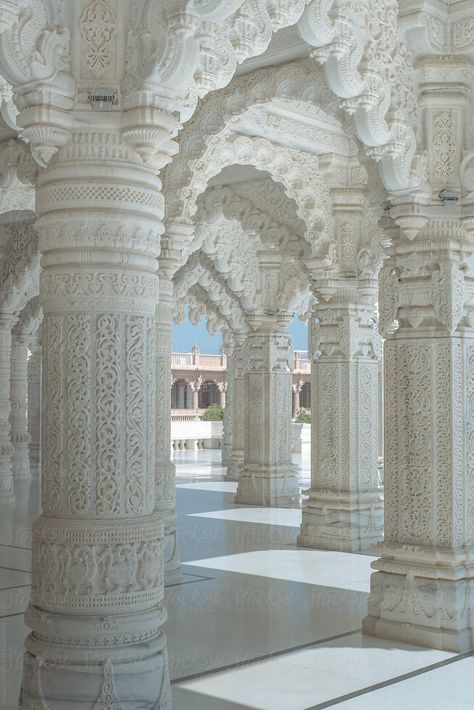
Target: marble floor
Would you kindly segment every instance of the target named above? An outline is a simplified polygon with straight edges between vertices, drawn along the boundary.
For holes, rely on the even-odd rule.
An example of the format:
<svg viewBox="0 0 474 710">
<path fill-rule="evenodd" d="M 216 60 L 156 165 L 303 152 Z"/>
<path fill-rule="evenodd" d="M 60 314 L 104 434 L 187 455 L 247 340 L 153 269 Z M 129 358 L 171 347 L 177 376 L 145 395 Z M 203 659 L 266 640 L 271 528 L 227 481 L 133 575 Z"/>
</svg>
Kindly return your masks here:
<svg viewBox="0 0 474 710">
<path fill-rule="evenodd" d="M 474 708 L 474 659 L 469 653 L 461 655 L 371 639 L 360 635 L 361 620 L 366 613 L 371 556 L 298 549 L 295 544 L 300 518 L 299 509 L 267 509 L 233 505 L 234 483 L 224 481 L 219 451 L 176 452 L 179 544 L 183 568 L 183 582 L 166 588 L 168 619 L 166 626 L 173 691 L 173 710 L 318 710 L 335 706 L 343 710 L 464 710 Z M 39 513 L 39 484 L 34 480 L 30 487 L 17 487 L 17 505 L 0 511 L 0 709 L 16 710 L 21 673 L 22 643 L 27 632 L 21 615 L 28 601 L 31 564 L 31 520 Z M 309 456 L 305 450 L 297 459 L 302 491 L 309 486 Z"/>
</svg>

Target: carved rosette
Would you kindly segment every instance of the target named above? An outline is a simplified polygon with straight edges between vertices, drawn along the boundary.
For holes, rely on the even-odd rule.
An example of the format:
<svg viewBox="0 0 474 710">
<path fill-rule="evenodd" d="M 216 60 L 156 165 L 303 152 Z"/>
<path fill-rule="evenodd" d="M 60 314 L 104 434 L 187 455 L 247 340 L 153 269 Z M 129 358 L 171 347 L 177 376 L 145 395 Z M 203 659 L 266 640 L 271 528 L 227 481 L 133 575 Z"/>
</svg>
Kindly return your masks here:
<svg viewBox="0 0 474 710">
<path fill-rule="evenodd" d="M 274 331 L 263 327 L 248 335 L 246 342 L 247 413 L 245 421 L 244 460 L 238 483 L 235 503 L 273 506 L 293 504 L 300 499 L 295 468 L 291 461 L 292 423 L 291 381 L 294 362 L 294 354 L 291 338 L 283 329 Z"/>
</svg>

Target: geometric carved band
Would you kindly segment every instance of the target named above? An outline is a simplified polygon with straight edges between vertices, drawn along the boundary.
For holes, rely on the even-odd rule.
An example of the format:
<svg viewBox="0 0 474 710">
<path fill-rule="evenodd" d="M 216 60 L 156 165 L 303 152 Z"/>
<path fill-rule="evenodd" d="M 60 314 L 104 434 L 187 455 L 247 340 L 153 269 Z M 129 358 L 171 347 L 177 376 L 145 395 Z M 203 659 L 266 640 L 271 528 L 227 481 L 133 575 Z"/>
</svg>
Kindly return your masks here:
<svg viewBox="0 0 474 710">
<path fill-rule="evenodd" d="M 134 611 L 160 605 L 163 598 L 163 523 L 156 515 L 113 522 L 109 520 L 61 520 L 41 517 L 33 526 L 33 574 L 32 603 L 44 610 L 57 610 L 95 614 L 99 611 L 112 610 L 132 606 Z"/>
</svg>

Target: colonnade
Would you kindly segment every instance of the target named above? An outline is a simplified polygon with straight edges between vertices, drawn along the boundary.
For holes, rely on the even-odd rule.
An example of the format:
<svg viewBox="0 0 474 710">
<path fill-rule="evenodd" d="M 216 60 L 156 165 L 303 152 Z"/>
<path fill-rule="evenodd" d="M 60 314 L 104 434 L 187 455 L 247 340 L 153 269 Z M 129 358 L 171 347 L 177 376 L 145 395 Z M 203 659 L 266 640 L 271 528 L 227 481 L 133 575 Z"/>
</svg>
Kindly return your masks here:
<svg viewBox="0 0 474 710">
<path fill-rule="evenodd" d="M 27 432 L 27 339 L 19 315 L 37 292 L 43 319 L 41 341 L 31 342 L 33 357 L 42 355 L 41 379 L 32 364 L 31 392 L 42 379 L 41 416 L 42 515 L 33 523 L 32 588 L 20 705 L 24 710 L 118 706 L 169 710 L 171 702 L 165 635 L 164 581 L 178 576 L 173 476 L 169 442 L 171 325 L 174 275 L 195 247 L 193 286 L 211 302 L 232 332 L 233 381 L 227 420 L 232 422 L 232 442 L 226 441 L 227 477 L 238 481 L 236 501 L 246 505 L 293 505 L 300 496 L 291 457 L 291 342 L 286 328 L 303 280 L 310 284 L 313 423 L 311 488 L 303 509 L 300 545 L 361 551 L 382 537 L 378 428 L 380 339 L 383 335 L 385 532 L 373 573 L 365 633 L 457 651 L 474 649 L 474 156 L 472 148 L 472 89 L 474 33 L 465 3 L 405 3 L 368 1 L 359 14 L 336 2 L 241 2 L 183 3 L 170 15 L 167 3 L 47 3 L 40 0 L 24 5 L 7 1 L 0 7 L 0 52 L 8 126 L 27 143 L 29 158 L 8 161 L 2 187 L 29 181 L 35 192 L 36 254 L 15 260 L 25 243 L 14 245 L 2 271 L 0 297 L 0 498 L 5 505 L 14 499 L 13 478 L 27 476 L 27 445 L 37 446 L 38 429 Z M 195 230 L 196 202 L 212 178 L 232 164 L 269 172 L 287 199 L 285 208 L 269 207 L 264 185 L 260 212 L 245 192 L 225 191 L 219 208 L 227 213 L 210 235 Z M 296 73 L 286 67 L 282 83 L 268 67 L 234 95 L 226 89 L 239 63 L 264 52 L 274 33 L 295 24 L 302 39 L 307 63 Z M 164 197 L 161 177 L 179 148 L 178 184 Z M 205 95 L 223 88 L 217 107 L 205 106 Z M 197 134 L 177 139 L 183 123 L 192 124 Z M 192 123 L 198 99 L 203 110 Z M 258 112 L 266 102 L 275 113 Z"/>
</svg>

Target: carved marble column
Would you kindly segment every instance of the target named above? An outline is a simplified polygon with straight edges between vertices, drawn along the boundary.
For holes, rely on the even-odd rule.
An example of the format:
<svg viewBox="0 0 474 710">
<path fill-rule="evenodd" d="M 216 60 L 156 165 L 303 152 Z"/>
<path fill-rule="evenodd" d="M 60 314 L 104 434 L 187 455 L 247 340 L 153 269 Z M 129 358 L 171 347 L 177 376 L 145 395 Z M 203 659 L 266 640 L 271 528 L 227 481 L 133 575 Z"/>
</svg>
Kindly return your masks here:
<svg viewBox="0 0 474 710">
<path fill-rule="evenodd" d="M 29 445 L 31 438 L 28 429 L 27 401 L 28 397 L 28 344 L 26 336 L 18 332 L 14 329 L 12 339 L 11 370 L 10 403 L 11 407 L 10 413 L 11 433 L 11 440 L 14 447 L 12 462 L 13 476 L 14 480 L 30 480 L 31 474 L 29 455 Z"/>
<path fill-rule="evenodd" d="M 243 464 L 246 433 L 246 429 L 245 425 L 247 413 L 247 378 L 246 337 L 244 334 L 236 333 L 233 338 L 232 369 L 233 370 L 231 403 L 232 409 L 231 417 L 232 427 L 232 434 L 231 438 L 232 444 L 228 460 L 227 468 L 225 479 L 234 481 L 238 480 Z"/>
<path fill-rule="evenodd" d="M 474 156 L 472 138 L 473 97 L 472 92 L 474 34 L 471 27 L 462 37 L 454 29 L 467 26 L 455 3 L 438 22 L 453 33 L 450 72 L 446 71 L 445 57 L 440 57 L 439 38 L 427 31 L 433 18 L 426 10 L 423 17 L 408 12 L 404 19 L 420 82 L 420 146 L 427 158 L 425 181 L 421 188 L 406 195 L 392 194 L 388 213 L 398 229 L 394 230 L 380 282 L 380 318 L 384 344 L 384 396 L 385 416 L 384 449 L 385 539 L 378 547 L 380 558 L 374 562 L 368 615 L 363 624 L 365 633 L 460 652 L 474 649 L 474 211 Z"/>
<path fill-rule="evenodd" d="M 320 302 L 315 307 L 310 321 L 311 393 L 312 424 L 311 429 L 311 489 L 303 507 L 301 532 L 297 540 L 300 546 L 349 551 L 366 550 L 383 536 L 383 503 L 378 488 L 378 365 L 380 353 L 376 314 L 376 280 L 325 282 L 318 294 Z"/>
<path fill-rule="evenodd" d="M 234 375 L 234 358 L 232 345 L 228 344 L 225 351 L 226 355 L 227 368 L 226 373 L 226 401 L 224 410 L 223 429 L 222 458 L 222 465 L 228 467 L 232 448 L 233 424 L 233 397 Z"/>
<path fill-rule="evenodd" d="M 185 385 L 181 382 L 177 382 L 176 386 L 177 390 L 177 408 L 180 409 L 184 409 L 185 407 Z"/>
<path fill-rule="evenodd" d="M 301 389 L 302 391 L 303 382 L 300 378 L 300 380 L 293 384 L 292 385 L 292 418 L 296 419 L 301 408 L 300 403 Z"/>
<path fill-rule="evenodd" d="M 9 314 L 0 314 L 0 503 L 10 503 L 14 501 L 13 477 L 12 472 L 12 457 L 14 449 L 11 439 L 10 428 L 10 393 L 11 371 L 11 347 L 12 339 L 11 334 L 16 318 Z"/>
<path fill-rule="evenodd" d="M 31 354 L 28 361 L 28 429 L 30 436 L 29 452 L 30 460 L 30 464 L 32 475 L 39 474 L 41 457 L 41 363 L 42 357 L 41 334 L 41 328 L 30 344 L 30 350 Z"/>
<path fill-rule="evenodd" d="M 293 505 L 299 503 L 299 491 L 296 474 L 296 467 L 292 464 L 291 451 L 292 438 L 291 409 L 291 385 L 294 357 L 291 337 L 283 328 L 271 323 L 262 325 L 247 337 L 247 408 L 245 416 L 246 433 L 243 466 L 239 477 L 235 503 L 268 506 Z"/>
<path fill-rule="evenodd" d="M 402 239 L 394 244 L 382 274 L 380 291 L 381 319 L 384 334 L 385 426 L 384 484 L 385 492 L 385 539 L 378 547 L 380 558 L 371 565 L 377 572 L 372 575 L 368 617 L 364 621 L 364 631 L 370 634 L 449 650 L 464 651 L 474 648 L 473 602 L 474 596 L 474 327 L 474 289 L 472 231 L 468 239 L 460 220 L 441 218 L 429 220 L 414 242 Z"/>
<path fill-rule="evenodd" d="M 222 409 L 225 409 L 226 405 L 226 387 L 225 383 L 220 383 L 216 386 L 218 386 L 219 394 L 219 402 Z"/>
<path fill-rule="evenodd" d="M 96 128 L 77 130 L 37 181 L 38 230 L 43 257 L 40 296 L 43 309 L 42 514 L 33 524 L 32 595 L 25 619 L 32 632 L 26 640 L 21 707 L 73 708 L 88 710 L 93 707 L 170 708 L 170 696 L 165 641 L 162 626 L 166 618 L 163 602 L 163 518 L 155 509 L 156 365 L 155 311 L 158 300 L 157 260 L 162 229 L 163 200 L 155 170 L 147 168 L 118 132 Z"/>
<path fill-rule="evenodd" d="M 156 314 L 157 352 L 156 377 L 156 462 L 155 466 L 156 498 L 155 506 L 164 521 L 164 564 L 165 584 L 172 584 L 181 581 L 181 574 L 177 548 L 176 513 L 175 465 L 170 461 L 171 449 L 171 375 L 173 284 L 167 276 L 163 260 L 160 264 L 160 294 Z"/>
<path fill-rule="evenodd" d="M 190 385 L 192 392 L 192 410 L 199 410 L 199 391 L 201 390 L 202 382 L 201 376 L 195 381 L 191 381 Z"/>
</svg>

